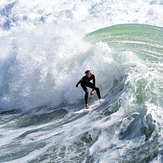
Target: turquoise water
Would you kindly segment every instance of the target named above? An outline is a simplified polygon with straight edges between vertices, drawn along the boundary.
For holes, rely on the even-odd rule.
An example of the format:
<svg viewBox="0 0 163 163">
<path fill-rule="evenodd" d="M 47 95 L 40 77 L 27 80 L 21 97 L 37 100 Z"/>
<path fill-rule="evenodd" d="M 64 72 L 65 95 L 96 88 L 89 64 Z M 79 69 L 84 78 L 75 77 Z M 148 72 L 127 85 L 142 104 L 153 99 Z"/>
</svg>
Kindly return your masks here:
<svg viewBox="0 0 163 163">
<path fill-rule="evenodd" d="M 2 1 L 0 5 L 0 123 L 0 162 L 15 163 L 19 162 L 24 163 L 91 163 L 152 162 L 153 163 L 163 162 L 162 142 L 163 132 L 163 113 L 162 109 L 163 103 L 163 87 L 162 80 L 163 66 L 162 62 L 163 58 L 163 40 L 162 1 L 142 1 L 138 0 L 133 2 L 126 0 L 123 3 L 118 1 L 77 1 L 73 0 L 69 2 L 65 1 L 23 1 Z M 81 87 L 75 88 L 76 84 L 84 74 L 85 69 L 89 69 L 96 75 L 96 84 L 100 89 L 102 97 L 105 101 L 97 108 L 87 114 L 75 114 L 76 111 L 81 110 L 84 106 L 84 93 Z M 89 97 L 89 105 L 95 103 L 98 99 L 96 95 Z"/>
</svg>

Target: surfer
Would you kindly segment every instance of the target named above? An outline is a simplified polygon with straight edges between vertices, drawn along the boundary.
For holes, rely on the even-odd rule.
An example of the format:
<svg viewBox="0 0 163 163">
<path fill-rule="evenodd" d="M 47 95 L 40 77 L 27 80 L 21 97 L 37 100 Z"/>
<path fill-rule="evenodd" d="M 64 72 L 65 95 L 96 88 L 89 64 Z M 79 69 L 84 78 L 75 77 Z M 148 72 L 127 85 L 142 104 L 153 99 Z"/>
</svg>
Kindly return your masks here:
<svg viewBox="0 0 163 163">
<path fill-rule="evenodd" d="M 85 100 L 86 108 L 89 108 L 88 103 L 88 93 L 89 93 L 87 88 L 86 87 L 92 88 L 92 90 L 90 94 L 91 95 L 95 94 L 94 93 L 94 90 L 96 90 L 97 95 L 100 100 L 101 98 L 99 89 L 95 84 L 95 75 L 90 72 L 90 70 L 89 70 L 85 71 L 85 73 L 87 75 L 83 76 L 83 77 L 76 85 L 77 88 L 80 83 L 81 85 L 81 86 L 85 92 Z M 93 83 L 89 82 L 92 80 L 93 80 Z"/>
</svg>

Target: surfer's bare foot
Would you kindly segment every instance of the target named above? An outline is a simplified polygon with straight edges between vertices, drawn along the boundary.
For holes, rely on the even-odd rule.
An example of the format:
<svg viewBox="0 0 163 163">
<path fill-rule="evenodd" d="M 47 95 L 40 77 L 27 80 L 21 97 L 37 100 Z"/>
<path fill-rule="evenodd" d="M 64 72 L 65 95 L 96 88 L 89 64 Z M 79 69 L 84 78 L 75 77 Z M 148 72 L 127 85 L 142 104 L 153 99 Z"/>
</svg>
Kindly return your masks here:
<svg viewBox="0 0 163 163">
<path fill-rule="evenodd" d="M 89 108 L 88 104 L 86 104 L 86 108 Z"/>
</svg>

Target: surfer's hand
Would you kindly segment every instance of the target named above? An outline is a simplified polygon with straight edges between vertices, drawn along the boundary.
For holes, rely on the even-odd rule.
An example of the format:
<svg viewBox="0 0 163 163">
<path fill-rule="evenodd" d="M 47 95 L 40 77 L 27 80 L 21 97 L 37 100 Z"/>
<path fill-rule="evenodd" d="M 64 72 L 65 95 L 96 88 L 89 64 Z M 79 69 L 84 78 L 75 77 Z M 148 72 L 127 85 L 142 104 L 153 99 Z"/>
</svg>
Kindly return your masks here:
<svg viewBox="0 0 163 163">
<path fill-rule="evenodd" d="M 94 93 L 94 91 L 91 91 L 90 95 L 93 95 Z"/>
</svg>

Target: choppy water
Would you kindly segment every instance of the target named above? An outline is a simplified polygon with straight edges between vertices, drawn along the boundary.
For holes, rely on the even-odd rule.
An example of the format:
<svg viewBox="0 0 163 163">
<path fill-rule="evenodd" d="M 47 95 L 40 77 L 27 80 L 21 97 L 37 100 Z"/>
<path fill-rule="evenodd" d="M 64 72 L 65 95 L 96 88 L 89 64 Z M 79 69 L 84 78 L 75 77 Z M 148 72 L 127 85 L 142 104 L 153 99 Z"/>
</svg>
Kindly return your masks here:
<svg viewBox="0 0 163 163">
<path fill-rule="evenodd" d="M 45 1 L 41 0 L 37 1 L 32 0 L 24 1 L 1 0 L 0 5 L 0 162 L 17 163 L 61 163 L 91 163 L 150 162 L 154 163 L 159 162 L 163 162 L 163 113 L 162 109 L 163 103 L 163 86 L 162 82 L 163 64 L 163 11 L 162 1 L 139 1 L 110 1 L 95 0 L 87 1 Z M 84 107 L 84 93 L 82 89 L 74 87 L 83 74 L 86 69 L 90 69 L 96 75 L 96 83 L 100 89 L 102 97 L 105 101 L 95 110 L 87 114 L 73 114 Z M 94 103 L 97 99 L 96 94 L 93 97 L 89 97 L 89 104 Z"/>
</svg>

